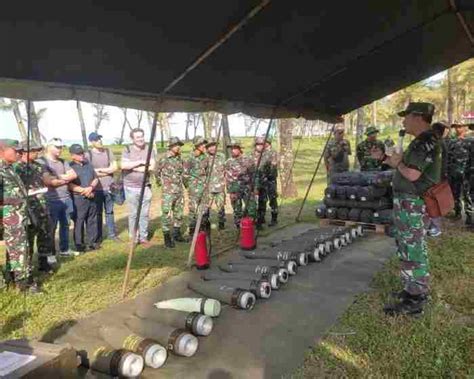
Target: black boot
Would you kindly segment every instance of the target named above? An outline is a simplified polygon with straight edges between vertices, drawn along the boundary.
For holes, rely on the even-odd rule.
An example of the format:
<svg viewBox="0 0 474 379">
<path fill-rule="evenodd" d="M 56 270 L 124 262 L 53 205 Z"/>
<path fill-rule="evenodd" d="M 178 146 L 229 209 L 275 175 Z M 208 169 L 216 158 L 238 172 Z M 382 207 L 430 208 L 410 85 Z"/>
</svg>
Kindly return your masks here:
<svg viewBox="0 0 474 379">
<path fill-rule="evenodd" d="M 270 227 L 276 226 L 278 223 L 278 213 L 272 213 L 271 216 L 271 222 L 267 225 Z"/>
<path fill-rule="evenodd" d="M 50 274 L 54 273 L 54 268 L 48 261 L 48 257 L 44 256 L 40 256 L 39 258 L 38 256 L 38 270 L 45 273 Z"/>
<path fill-rule="evenodd" d="M 174 248 L 175 246 L 175 244 L 170 232 L 163 232 L 164 237 L 165 247 L 170 248 Z"/>
<path fill-rule="evenodd" d="M 177 242 L 188 242 L 188 240 L 182 236 L 181 229 L 180 227 L 174 227 L 173 234 L 173 239 Z"/>
<path fill-rule="evenodd" d="M 224 230 L 225 228 L 225 221 L 219 221 L 218 225 L 218 229 L 220 230 Z"/>
<path fill-rule="evenodd" d="M 395 296 L 400 301 L 393 303 L 384 305 L 384 313 L 391 316 L 404 315 L 414 316 L 421 315 L 423 312 L 424 305 L 427 303 L 428 299 L 427 295 L 418 295 L 414 296 L 405 291 L 402 291 Z"/>
</svg>

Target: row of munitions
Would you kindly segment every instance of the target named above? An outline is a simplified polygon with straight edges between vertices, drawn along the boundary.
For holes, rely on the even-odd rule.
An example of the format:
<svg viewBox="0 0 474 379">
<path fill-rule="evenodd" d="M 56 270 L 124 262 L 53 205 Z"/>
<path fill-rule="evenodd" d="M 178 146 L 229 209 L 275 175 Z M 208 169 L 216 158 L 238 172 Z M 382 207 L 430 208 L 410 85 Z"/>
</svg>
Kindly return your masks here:
<svg viewBox="0 0 474 379">
<path fill-rule="evenodd" d="M 241 253 L 244 259 L 219 265 L 219 270 L 209 271 L 202 275 L 202 279 L 187 283 L 190 289 L 206 297 L 204 298 L 177 298 L 139 307 L 133 316 L 126 320 L 124 327 L 104 326 L 100 328 L 100 335 L 106 344 L 89 346 L 80 351 L 81 364 L 94 370 L 115 376 L 128 377 L 138 377 L 145 367 L 158 368 L 164 365 L 168 352 L 185 357 L 191 357 L 197 352 L 199 342 L 196 336 L 208 336 L 213 330 L 213 317 L 219 316 L 221 309 L 221 302 L 239 309 L 252 310 L 257 299 L 267 299 L 276 290 L 289 282 L 290 277 L 296 275 L 299 269 L 311 262 L 319 262 L 330 253 L 348 245 L 365 233 L 360 225 L 352 227 L 335 227 L 313 230 L 278 244 L 278 250 L 274 247 L 258 251 L 246 251 Z"/>
</svg>

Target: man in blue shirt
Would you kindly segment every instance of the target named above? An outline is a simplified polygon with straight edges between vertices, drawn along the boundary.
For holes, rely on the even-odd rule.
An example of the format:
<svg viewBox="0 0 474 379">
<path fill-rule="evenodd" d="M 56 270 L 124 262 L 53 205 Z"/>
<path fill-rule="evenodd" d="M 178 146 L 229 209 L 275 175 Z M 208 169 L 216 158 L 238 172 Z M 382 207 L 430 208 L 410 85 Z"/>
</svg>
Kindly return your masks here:
<svg viewBox="0 0 474 379">
<path fill-rule="evenodd" d="M 77 178 L 70 183 L 69 188 L 73 196 L 74 212 L 73 216 L 74 224 L 74 239 L 77 251 L 82 252 L 86 252 L 86 246 L 85 242 L 87 239 L 87 248 L 94 251 L 100 247 L 97 242 L 97 208 L 94 199 L 94 194 L 98 181 L 97 176 L 91 164 L 86 160 L 82 146 L 78 144 L 72 144 L 69 149 L 72 159 L 70 166 L 77 175 Z M 86 239 L 84 235 L 84 228 L 86 231 Z"/>
</svg>

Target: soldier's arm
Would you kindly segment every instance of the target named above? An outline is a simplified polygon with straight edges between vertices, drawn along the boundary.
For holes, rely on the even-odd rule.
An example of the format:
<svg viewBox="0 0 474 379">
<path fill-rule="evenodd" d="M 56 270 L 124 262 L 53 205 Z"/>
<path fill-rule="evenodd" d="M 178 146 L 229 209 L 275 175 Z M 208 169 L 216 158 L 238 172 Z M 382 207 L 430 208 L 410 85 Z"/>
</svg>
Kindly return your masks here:
<svg viewBox="0 0 474 379">
<path fill-rule="evenodd" d="M 66 182 L 70 182 L 76 179 L 77 177 L 77 175 L 75 171 L 70 167 L 68 163 L 64 162 L 65 174 L 59 176 L 59 178 L 65 180 Z"/>
</svg>

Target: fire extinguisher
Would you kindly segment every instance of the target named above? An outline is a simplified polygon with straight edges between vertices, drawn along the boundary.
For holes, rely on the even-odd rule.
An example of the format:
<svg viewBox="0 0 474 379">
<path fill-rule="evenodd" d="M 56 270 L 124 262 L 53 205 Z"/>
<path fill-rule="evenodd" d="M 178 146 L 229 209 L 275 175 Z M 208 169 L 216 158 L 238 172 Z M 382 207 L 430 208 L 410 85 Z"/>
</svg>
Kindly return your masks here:
<svg viewBox="0 0 474 379">
<path fill-rule="evenodd" d="M 208 236 L 206 231 L 201 230 L 198 234 L 195 245 L 194 254 L 195 258 L 196 266 L 198 270 L 204 270 L 210 268 L 210 255 L 208 249 Z"/>
<path fill-rule="evenodd" d="M 241 249 L 246 250 L 254 250 L 256 246 L 255 229 L 255 225 L 254 220 L 250 217 L 246 216 L 241 219 L 240 226 L 240 245 Z"/>
</svg>

